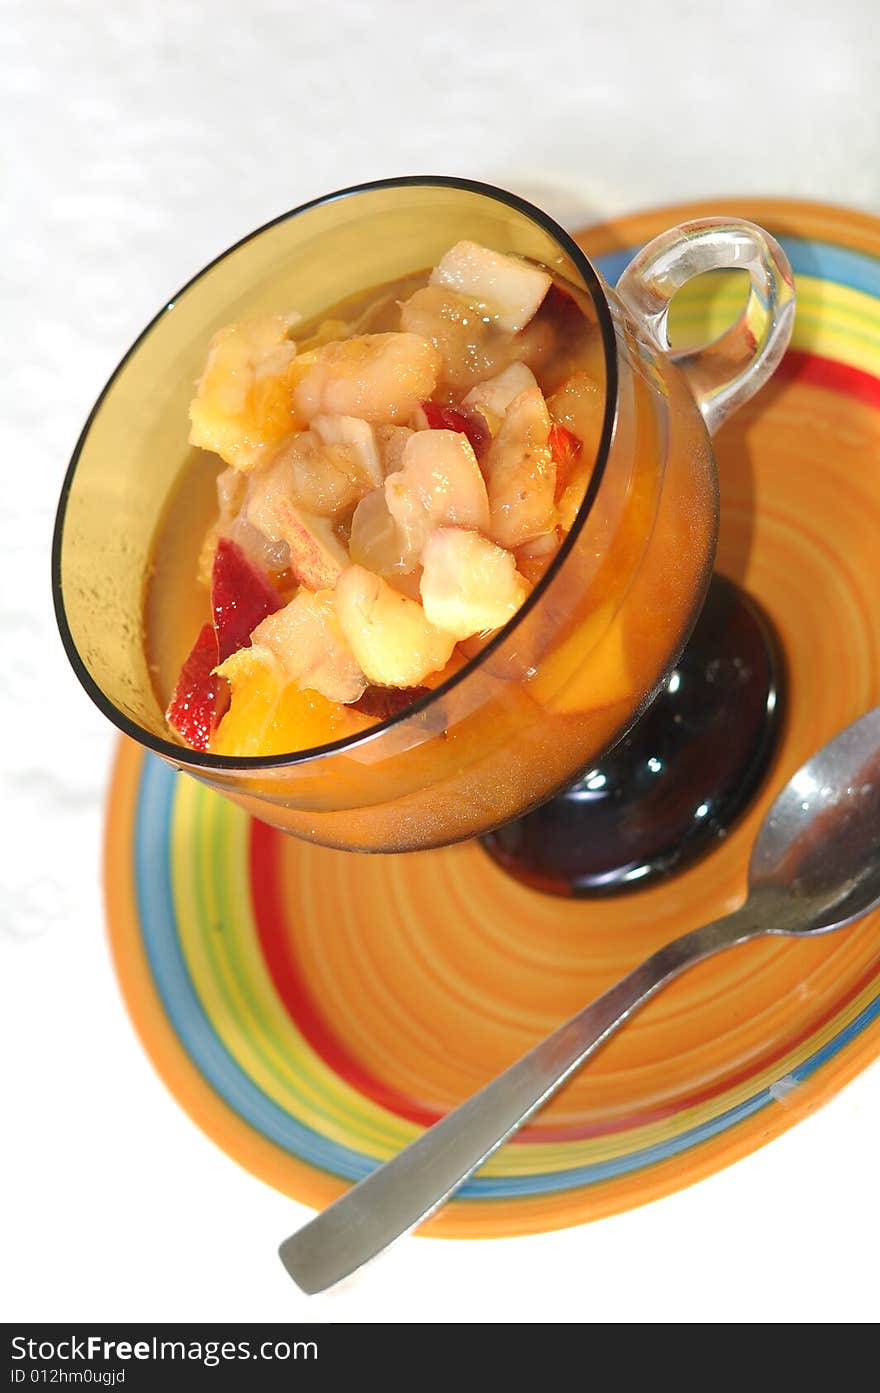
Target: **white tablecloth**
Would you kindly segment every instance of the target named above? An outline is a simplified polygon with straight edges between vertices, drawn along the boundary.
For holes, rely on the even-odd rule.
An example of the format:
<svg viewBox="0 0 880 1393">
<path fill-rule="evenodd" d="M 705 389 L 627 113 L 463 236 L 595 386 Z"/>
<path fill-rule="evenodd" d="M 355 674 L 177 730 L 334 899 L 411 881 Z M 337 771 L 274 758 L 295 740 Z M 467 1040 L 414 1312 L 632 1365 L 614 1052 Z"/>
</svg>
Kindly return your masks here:
<svg viewBox="0 0 880 1393">
<path fill-rule="evenodd" d="M 476 1245 L 411 1239 L 340 1290 L 309 1301 L 289 1283 L 273 1250 L 307 1212 L 256 1181 L 207 1141 L 164 1090 L 134 1037 L 108 962 L 99 881 L 102 810 L 113 736 L 68 669 L 50 612 L 48 552 L 56 496 L 72 445 L 96 394 L 123 351 L 161 302 L 206 261 L 259 223 L 317 194 L 367 178 L 411 172 L 462 173 L 516 188 L 572 224 L 661 202 L 734 191 L 816 197 L 880 213 L 878 13 L 875 0 L 744 0 L 723 8 L 689 0 L 607 6 L 576 0 L 513 7 L 508 0 L 373 0 L 127 1 L 6 0 L 3 42 L 4 228 L 4 502 L 2 510 L 2 706 L 4 806 L 0 994 L 4 1120 L 0 1305 L 5 1318 L 402 1321 L 876 1319 L 875 1252 L 880 1230 L 876 1180 L 880 1127 L 880 1067 L 869 1070 L 817 1115 L 732 1169 L 651 1207 L 565 1233 Z"/>
</svg>

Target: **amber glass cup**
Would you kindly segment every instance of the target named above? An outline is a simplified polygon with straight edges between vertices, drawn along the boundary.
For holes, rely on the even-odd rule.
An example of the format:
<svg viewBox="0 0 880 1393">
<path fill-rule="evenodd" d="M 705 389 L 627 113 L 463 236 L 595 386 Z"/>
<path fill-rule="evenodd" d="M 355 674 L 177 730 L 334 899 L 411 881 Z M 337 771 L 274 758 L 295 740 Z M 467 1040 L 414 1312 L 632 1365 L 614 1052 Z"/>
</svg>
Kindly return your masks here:
<svg viewBox="0 0 880 1393">
<path fill-rule="evenodd" d="M 282 830 L 337 848 L 393 852 L 439 846 L 489 831 L 533 808 L 575 779 L 635 721 L 674 663 L 698 614 L 710 578 L 717 528 L 717 490 L 710 434 L 722 418 L 763 383 L 781 357 L 790 331 L 791 277 L 782 252 L 752 224 L 711 220 L 674 229 L 642 252 L 612 291 L 568 235 L 543 213 L 506 192 L 461 180 L 412 178 L 361 186 L 308 204 L 259 230 L 213 262 L 163 308 L 120 364 L 89 417 L 68 471 L 58 512 L 53 559 L 56 612 L 68 655 L 84 687 L 105 714 L 126 734 Z M 187 407 L 212 334 L 228 321 L 295 308 L 308 320 L 360 292 L 430 267 L 462 237 L 531 259 L 590 296 L 597 324 L 595 371 L 605 391 L 604 423 L 589 487 L 575 524 L 549 569 L 517 614 L 476 657 L 429 696 L 357 737 L 281 757 L 236 758 L 193 752 L 171 739 L 145 656 L 143 620 L 145 589 L 156 533 L 181 471 L 190 465 Z M 675 290 L 693 275 L 722 266 L 742 266 L 752 279 L 744 316 L 716 345 L 682 360 L 669 351 L 665 311 Z M 202 532 L 194 526 L 190 554 L 180 556 L 180 574 L 194 579 Z"/>
</svg>

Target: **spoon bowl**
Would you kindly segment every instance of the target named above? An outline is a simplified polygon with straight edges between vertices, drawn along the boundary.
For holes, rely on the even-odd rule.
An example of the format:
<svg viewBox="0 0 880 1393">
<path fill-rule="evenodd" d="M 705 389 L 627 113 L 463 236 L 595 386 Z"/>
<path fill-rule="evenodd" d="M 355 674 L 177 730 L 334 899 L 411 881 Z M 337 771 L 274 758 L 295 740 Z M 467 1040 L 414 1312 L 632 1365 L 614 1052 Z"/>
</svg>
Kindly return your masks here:
<svg viewBox="0 0 880 1393">
<path fill-rule="evenodd" d="M 319 1292 L 344 1278 L 427 1218 L 561 1087 L 613 1032 L 667 983 L 689 967 L 725 949 L 767 935 L 805 936 L 829 932 L 857 920 L 880 903 L 880 708 L 875 708 L 838 734 L 794 774 L 768 810 L 749 861 L 749 894 L 740 909 L 669 942 L 498 1076 L 283 1243 L 279 1254 L 289 1274 L 306 1293 Z"/>
<path fill-rule="evenodd" d="M 749 901 L 759 894 L 773 896 L 773 911 L 780 916 L 778 925 L 763 930 L 768 933 L 804 936 L 827 932 L 860 918 L 880 901 L 880 708 L 875 708 L 845 729 L 804 764 L 791 778 L 770 807 L 756 840 L 749 864 Z"/>
</svg>

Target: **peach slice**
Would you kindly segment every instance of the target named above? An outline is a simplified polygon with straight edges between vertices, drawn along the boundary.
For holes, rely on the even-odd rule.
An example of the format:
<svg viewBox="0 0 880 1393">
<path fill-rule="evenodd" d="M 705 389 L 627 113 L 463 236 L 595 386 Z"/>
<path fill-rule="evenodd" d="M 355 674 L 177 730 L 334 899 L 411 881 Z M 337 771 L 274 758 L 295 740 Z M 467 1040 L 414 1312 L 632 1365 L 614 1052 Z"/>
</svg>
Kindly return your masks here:
<svg viewBox="0 0 880 1393">
<path fill-rule="evenodd" d="M 297 349 L 288 335 L 293 316 L 276 315 L 230 325 L 217 332 L 211 340 L 207 361 L 190 406 L 190 444 L 215 452 L 237 469 L 250 470 L 262 459 L 268 450 L 298 425 L 294 412 L 292 371 Z"/>
<path fill-rule="evenodd" d="M 427 430 L 414 433 L 407 443 L 403 457 L 403 467 L 385 480 L 385 497 L 389 513 L 398 526 L 408 553 L 409 563 L 402 569 L 413 570 L 430 533 L 437 527 L 451 524 L 486 531 L 490 523 L 489 503 L 485 482 L 472 447 L 463 434 L 446 430 Z"/>
<path fill-rule="evenodd" d="M 472 303 L 488 306 L 493 312 L 497 323 L 511 333 L 519 333 L 535 315 L 552 283 L 548 274 L 519 259 L 496 252 L 471 241 L 463 240 L 456 244 L 443 256 L 431 275 L 429 284 L 447 288 Z"/>
<path fill-rule="evenodd" d="M 374 722 L 340 703 L 330 701 L 315 691 L 305 690 L 288 681 L 281 665 L 269 649 L 258 645 L 242 649 L 227 659 L 217 671 L 229 683 L 231 690 L 230 706 L 211 739 L 210 749 L 213 754 L 243 757 L 262 757 L 292 753 L 360 733 Z"/>
<path fill-rule="evenodd" d="M 428 621 L 460 640 L 501 627 L 516 613 L 528 593 L 528 586 L 518 572 L 512 555 L 476 533 L 453 528 L 442 528 L 433 532 L 427 542 L 422 555 L 423 571 L 420 588 L 423 608 Z"/>
<path fill-rule="evenodd" d="M 441 367 L 440 354 L 431 343 L 415 333 L 391 333 L 362 335 L 328 344 L 316 352 L 313 362 L 299 379 L 294 391 L 295 407 L 308 422 L 319 415 L 353 416 L 372 423 L 406 422 L 421 401 L 433 393 Z"/>
<path fill-rule="evenodd" d="M 285 607 L 268 616 L 253 631 L 252 642 L 269 649 L 280 664 L 287 678 L 298 686 L 316 691 L 330 700 L 346 703 L 357 701 L 368 684 L 352 654 L 338 621 L 334 591 L 322 590 L 313 593 L 303 589 Z"/>
<path fill-rule="evenodd" d="M 556 523 L 555 497 L 556 471 L 549 444 L 550 419 L 542 393 L 537 386 L 524 390 L 510 404 L 484 463 L 491 515 L 489 536 L 502 547 L 513 549 L 553 529 Z"/>
<path fill-rule="evenodd" d="M 384 580 L 358 565 L 351 565 L 340 577 L 336 587 L 336 604 L 339 623 L 357 662 L 371 684 L 387 687 L 418 687 L 428 675 L 443 668 L 451 656 L 455 643 L 454 636 L 429 623 L 421 605 L 396 591 Z"/>
</svg>

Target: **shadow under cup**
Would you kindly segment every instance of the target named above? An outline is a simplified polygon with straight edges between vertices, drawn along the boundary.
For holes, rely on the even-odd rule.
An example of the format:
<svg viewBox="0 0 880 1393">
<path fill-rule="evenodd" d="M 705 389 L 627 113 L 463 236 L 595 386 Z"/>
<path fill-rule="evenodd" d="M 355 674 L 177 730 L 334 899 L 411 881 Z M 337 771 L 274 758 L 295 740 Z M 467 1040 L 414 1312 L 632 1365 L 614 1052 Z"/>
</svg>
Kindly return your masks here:
<svg viewBox="0 0 880 1393">
<path fill-rule="evenodd" d="M 117 369 L 84 428 L 65 481 L 56 527 L 53 568 L 56 609 L 67 652 L 83 685 L 105 714 L 126 734 L 239 802 L 250 814 L 296 835 L 328 845 L 358 850 L 399 851 L 437 846 L 486 832 L 525 812 L 570 783 L 636 719 L 678 655 L 700 608 L 710 576 L 717 526 L 716 482 L 711 447 L 697 406 L 675 367 L 636 338 L 619 305 L 571 239 L 545 215 L 507 194 L 459 181 L 413 179 L 366 186 L 307 205 L 253 234 L 203 271 L 153 321 Z M 187 443 L 188 405 L 213 332 L 233 320 L 294 309 L 307 321 L 354 295 L 429 267 L 463 237 L 540 262 L 592 297 L 604 352 L 606 413 L 594 474 L 578 519 L 553 564 L 517 615 L 476 658 L 426 698 L 362 736 L 286 757 L 237 759 L 194 752 L 172 741 L 151 678 L 144 647 L 144 598 L 157 530 L 192 451 Z M 194 525 L 191 558 L 183 557 L 193 585 L 203 530 Z"/>
</svg>

